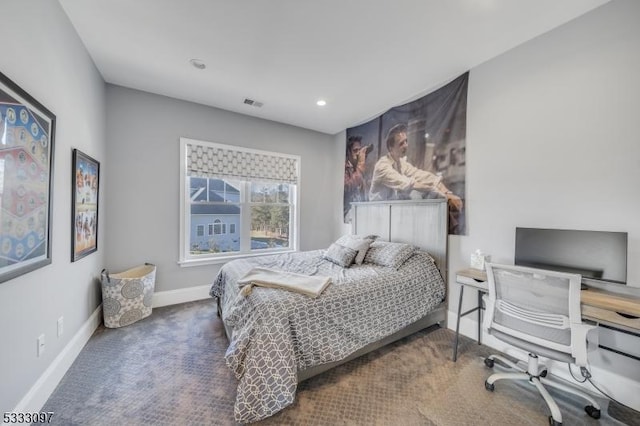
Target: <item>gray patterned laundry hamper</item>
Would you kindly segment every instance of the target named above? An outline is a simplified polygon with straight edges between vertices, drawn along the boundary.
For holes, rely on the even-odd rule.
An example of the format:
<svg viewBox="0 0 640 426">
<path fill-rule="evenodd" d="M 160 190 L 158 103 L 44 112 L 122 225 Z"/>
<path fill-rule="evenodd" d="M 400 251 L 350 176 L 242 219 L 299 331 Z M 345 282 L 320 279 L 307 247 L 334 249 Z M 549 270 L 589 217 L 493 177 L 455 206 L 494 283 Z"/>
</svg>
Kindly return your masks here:
<svg viewBox="0 0 640 426">
<path fill-rule="evenodd" d="M 104 325 L 109 328 L 116 328 L 129 325 L 150 315 L 152 311 L 152 302 L 155 284 L 156 266 L 152 264 L 146 263 L 144 265 L 138 266 L 117 274 L 111 274 L 104 268 L 101 273 Z"/>
</svg>

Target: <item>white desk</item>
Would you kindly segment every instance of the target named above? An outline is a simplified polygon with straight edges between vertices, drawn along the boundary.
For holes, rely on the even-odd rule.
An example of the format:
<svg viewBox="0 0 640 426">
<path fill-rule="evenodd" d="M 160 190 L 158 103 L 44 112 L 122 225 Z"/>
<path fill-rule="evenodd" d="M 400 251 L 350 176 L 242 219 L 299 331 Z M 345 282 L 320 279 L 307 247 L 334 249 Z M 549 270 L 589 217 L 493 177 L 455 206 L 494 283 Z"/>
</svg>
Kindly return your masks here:
<svg viewBox="0 0 640 426">
<path fill-rule="evenodd" d="M 636 335 L 640 335 L 640 297 L 631 296 L 594 288 L 581 291 L 581 306 L 582 318 Z M 485 271 L 470 268 L 456 272 L 456 282 L 461 285 L 458 309 L 456 332 L 453 351 L 453 362 L 457 360 L 457 352 L 460 318 L 478 310 L 478 344 L 481 344 L 481 328 L 482 294 L 488 292 L 487 276 Z M 476 307 L 465 312 L 461 312 L 463 293 L 464 287 L 470 287 L 476 289 L 478 294 L 478 303 Z"/>
</svg>

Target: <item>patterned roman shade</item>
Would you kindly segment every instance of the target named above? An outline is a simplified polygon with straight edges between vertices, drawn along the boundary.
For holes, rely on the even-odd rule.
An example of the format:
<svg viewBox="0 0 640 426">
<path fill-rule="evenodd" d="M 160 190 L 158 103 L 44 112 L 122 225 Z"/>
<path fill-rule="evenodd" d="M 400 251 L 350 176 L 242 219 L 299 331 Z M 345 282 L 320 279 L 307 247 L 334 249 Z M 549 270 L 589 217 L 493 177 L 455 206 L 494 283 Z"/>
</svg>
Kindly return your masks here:
<svg viewBox="0 0 640 426">
<path fill-rule="evenodd" d="M 298 161 L 296 157 L 266 152 L 250 150 L 224 145 L 191 142 L 187 144 L 187 174 L 192 177 L 201 177 L 225 179 L 234 179 L 294 184 L 298 184 Z"/>
</svg>

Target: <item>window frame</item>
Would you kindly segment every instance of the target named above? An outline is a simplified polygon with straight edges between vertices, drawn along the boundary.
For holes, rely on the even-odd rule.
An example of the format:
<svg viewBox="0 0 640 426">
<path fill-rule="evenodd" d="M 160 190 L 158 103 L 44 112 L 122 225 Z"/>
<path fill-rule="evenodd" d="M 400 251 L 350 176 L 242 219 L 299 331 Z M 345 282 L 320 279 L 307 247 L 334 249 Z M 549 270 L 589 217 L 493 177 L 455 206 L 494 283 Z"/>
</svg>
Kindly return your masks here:
<svg viewBox="0 0 640 426">
<path fill-rule="evenodd" d="M 219 219 L 215 219 L 213 223 L 213 234 L 211 235 L 223 235 L 222 228 L 222 226 L 223 222 Z"/>
<path fill-rule="evenodd" d="M 300 219 L 300 212 L 301 160 L 300 156 L 270 151 L 254 149 L 186 138 L 180 138 L 180 243 L 178 264 L 183 267 L 223 263 L 235 259 L 299 251 Z M 290 216 L 289 247 L 283 248 L 251 249 L 251 206 L 257 203 L 251 202 L 251 183 L 260 181 L 233 177 L 233 180 L 241 181 L 240 198 L 240 233 L 236 227 L 234 234 L 240 236 L 240 251 L 210 254 L 199 254 L 195 255 L 190 253 L 191 204 L 189 182 L 187 174 L 187 145 L 199 145 L 243 152 L 296 159 L 297 165 L 297 184 L 288 183 L 290 187 L 288 204 L 291 209 Z M 222 221 L 226 228 L 227 223 Z"/>
</svg>

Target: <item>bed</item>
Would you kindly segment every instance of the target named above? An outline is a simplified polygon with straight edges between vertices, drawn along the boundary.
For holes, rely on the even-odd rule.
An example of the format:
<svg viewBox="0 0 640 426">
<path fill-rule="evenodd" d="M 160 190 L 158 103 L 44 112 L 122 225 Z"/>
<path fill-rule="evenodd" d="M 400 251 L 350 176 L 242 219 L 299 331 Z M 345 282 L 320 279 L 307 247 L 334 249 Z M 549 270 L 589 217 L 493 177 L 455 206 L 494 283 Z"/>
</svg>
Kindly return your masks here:
<svg viewBox="0 0 640 426">
<path fill-rule="evenodd" d="M 362 264 L 343 267 L 327 259 L 328 249 L 233 260 L 221 268 L 211 289 L 211 296 L 218 298 L 218 308 L 230 343 L 225 355 L 226 362 L 239 380 L 234 413 L 237 421 L 242 423 L 253 422 L 270 416 L 294 402 L 297 383 L 431 325 L 444 323 L 446 316 L 446 279 L 447 205 L 445 200 L 422 200 L 369 203 L 355 203 L 353 211 L 353 234 L 380 236 L 367 252 Z M 331 277 L 332 283 L 317 297 L 279 289 L 255 287 L 248 293 L 242 292 L 237 282 L 256 267 L 318 277 Z"/>
</svg>

